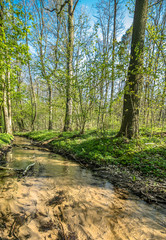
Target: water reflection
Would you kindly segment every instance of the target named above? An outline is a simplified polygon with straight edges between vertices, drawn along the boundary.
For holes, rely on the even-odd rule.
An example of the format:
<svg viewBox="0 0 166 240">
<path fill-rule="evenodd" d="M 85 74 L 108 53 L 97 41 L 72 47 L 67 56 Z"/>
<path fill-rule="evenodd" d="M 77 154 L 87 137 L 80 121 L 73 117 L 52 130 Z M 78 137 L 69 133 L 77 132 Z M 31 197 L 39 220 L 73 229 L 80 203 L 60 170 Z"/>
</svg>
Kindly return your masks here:
<svg viewBox="0 0 166 240">
<path fill-rule="evenodd" d="M 27 165 L 33 162 L 36 163 L 32 173 L 25 177 L 19 178 L 14 178 L 11 176 L 6 177 L 0 182 L 0 235 L 2 239 L 12 239 L 72 239 L 85 240 L 89 239 L 100 240 L 136 239 L 141 240 L 166 240 L 165 222 L 166 220 L 164 210 L 150 206 L 136 197 L 131 195 L 126 191 L 116 188 L 108 182 L 92 175 L 90 171 L 79 166 L 77 163 L 69 161 L 58 155 L 52 154 L 46 151 L 42 151 L 39 148 L 30 146 L 30 141 L 23 138 L 16 138 L 15 143 L 16 145 L 7 157 L 6 162 L 8 166 L 16 168 L 21 168 L 25 169 Z"/>
</svg>

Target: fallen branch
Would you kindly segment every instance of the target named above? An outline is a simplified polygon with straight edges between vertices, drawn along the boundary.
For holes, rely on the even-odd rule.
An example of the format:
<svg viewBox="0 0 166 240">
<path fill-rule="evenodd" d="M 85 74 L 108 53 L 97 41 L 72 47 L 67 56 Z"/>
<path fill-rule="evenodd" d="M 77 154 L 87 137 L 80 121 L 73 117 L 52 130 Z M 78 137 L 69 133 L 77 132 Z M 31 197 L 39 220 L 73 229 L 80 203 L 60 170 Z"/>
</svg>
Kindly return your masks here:
<svg viewBox="0 0 166 240">
<path fill-rule="evenodd" d="M 6 170 L 18 172 L 23 172 L 23 176 L 25 176 L 29 170 L 31 170 L 35 164 L 36 163 L 31 163 L 33 164 L 28 165 L 25 170 L 23 169 L 18 169 L 6 167 L 0 166 L 0 170 Z"/>
<path fill-rule="evenodd" d="M 28 165 L 24 171 L 23 174 L 24 177 L 30 169 L 32 169 L 35 164 L 35 163 Z"/>
</svg>

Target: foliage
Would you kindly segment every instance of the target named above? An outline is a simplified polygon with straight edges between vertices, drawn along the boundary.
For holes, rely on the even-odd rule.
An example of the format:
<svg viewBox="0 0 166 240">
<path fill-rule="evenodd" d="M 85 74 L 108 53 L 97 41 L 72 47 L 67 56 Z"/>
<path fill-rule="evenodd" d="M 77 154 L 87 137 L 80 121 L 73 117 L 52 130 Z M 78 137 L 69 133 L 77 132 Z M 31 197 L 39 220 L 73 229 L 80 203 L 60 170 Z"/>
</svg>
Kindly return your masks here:
<svg viewBox="0 0 166 240">
<path fill-rule="evenodd" d="M 82 159 L 88 162 L 97 163 L 102 165 L 109 164 L 115 164 L 121 166 L 125 166 L 129 168 L 131 172 L 135 170 L 140 172 L 141 174 L 149 176 L 153 176 L 159 178 L 166 178 L 166 134 L 161 135 L 160 132 L 156 132 L 151 138 L 149 131 L 142 129 L 140 139 L 136 139 L 129 140 L 123 137 L 121 138 L 114 138 L 116 132 L 106 131 L 104 134 L 97 131 L 86 131 L 84 134 L 80 135 L 78 131 L 62 133 L 57 132 L 53 131 L 38 131 L 26 133 L 19 133 L 36 141 L 42 142 L 47 141 L 49 142 L 49 146 L 58 152 L 68 155 L 74 155 L 78 159 Z"/>
<path fill-rule="evenodd" d="M 10 144 L 13 139 L 13 136 L 8 134 L 2 133 L 4 134 L 0 133 L 0 148 L 1 148 L 6 145 Z"/>
<path fill-rule="evenodd" d="M 64 128 L 64 124 L 66 104 L 67 58 L 67 41 L 68 37 L 67 20 L 67 8 L 63 8 L 60 15 L 57 15 L 56 11 L 50 12 L 43 8 L 47 3 L 49 9 L 56 8 L 56 2 L 36 0 L 26 1 L 17 5 L 18 1 L 13 0 L 10 4 L 5 5 L 5 26 L 4 30 L 5 41 L 1 41 L 0 48 L 9 50 L 7 52 L 1 51 L 3 58 L 3 68 L 8 67 L 11 73 L 11 90 L 7 89 L 11 96 L 12 102 L 12 122 L 14 131 L 31 130 L 33 119 L 35 120 L 33 126 L 35 130 L 48 129 L 51 118 L 53 129 L 60 131 Z M 110 129 L 118 130 L 121 124 L 123 103 L 124 87 L 127 79 L 127 75 L 130 58 L 131 39 L 133 26 L 128 28 L 125 32 L 123 28 L 122 14 L 128 7 L 133 13 L 134 1 L 117 1 L 116 38 L 114 51 L 113 47 L 114 9 L 114 1 L 104 1 L 98 0 L 96 7 L 96 20 L 92 20 L 86 9 L 77 7 L 75 10 L 74 30 L 73 77 L 71 87 L 72 109 L 72 120 L 71 129 L 81 131 L 96 128 L 104 131 Z M 141 70 L 144 78 L 141 93 L 140 121 L 139 126 L 149 128 L 153 131 L 153 127 L 160 125 L 164 130 L 166 109 L 165 108 L 165 94 L 166 88 L 165 73 L 165 53 L 164 49 L 165 29 L 165 7 L 164 0 L 161 3 L 149 8 L 148 21 L 146 31 L 143 68 Z M 3 106 L 3 92 L 0 88 L 0 102 Z M 0 117 L 2 124 L 4 121 L 3 113 Z M 29 53 L 26 52 L 29 46 Z"/>
</svg>

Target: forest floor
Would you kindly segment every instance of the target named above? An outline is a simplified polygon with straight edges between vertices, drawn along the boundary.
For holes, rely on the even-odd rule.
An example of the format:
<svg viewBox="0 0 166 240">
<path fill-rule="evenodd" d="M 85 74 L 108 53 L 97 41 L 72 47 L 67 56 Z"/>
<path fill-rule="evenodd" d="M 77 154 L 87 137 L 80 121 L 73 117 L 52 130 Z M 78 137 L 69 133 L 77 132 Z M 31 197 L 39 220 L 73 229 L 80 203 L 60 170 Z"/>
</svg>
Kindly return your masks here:
<svg viewBox="0 0 166 240">
<path fill-rule="evenodd" d="M 11 143 L 13 139 L 13 136 L 9 135 L 10 134 L 0 133 L 0 161 L 2 157 L 5 153 L 6 152 L 8 151 L 11 146 Z"/>
<path fill-rule="evenodd" d="M 161 204 L 166 204 L 166 132 L 155 132 L 152 137 L 148 132 L 142 132 L 141 137 L 138 139 L 129 140 L 125 138 L 116 138 L 114 137 L 116 133 L 108 131 L 104 133 L 100 133 L 96 131 L 87 131 L 81 135 L 77 132 L 71 132 L 61 133 L 54 131 L 34 131 L 36 132 L 20 133 L 19 135 L 27 137 L 35 141 L 34 144 L 46 147 L 53 151 L 78 162 L 85 167 L 90 168 L 98 176 L 107 179 L 115 185 L 119 187 L 128 189 L 148 202 L 155 202 Z"/>
</svg>

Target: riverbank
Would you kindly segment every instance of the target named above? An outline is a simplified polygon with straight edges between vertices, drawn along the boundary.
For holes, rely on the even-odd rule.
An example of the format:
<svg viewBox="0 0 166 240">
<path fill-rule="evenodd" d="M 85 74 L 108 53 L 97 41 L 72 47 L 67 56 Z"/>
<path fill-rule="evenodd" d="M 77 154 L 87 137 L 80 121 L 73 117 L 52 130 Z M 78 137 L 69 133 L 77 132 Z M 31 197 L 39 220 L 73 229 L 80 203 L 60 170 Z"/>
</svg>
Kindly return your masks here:
<svg viewBox="0 0 166 240">
<path fill-rule="evenodd" d="M 115 138 L 113 132 L 108 132 L 104 134 L 100 134 L 95 131 L 87 131 L 84 135 L 79 135 L 78 132 L 73 132 L 61 133 L 53 131 L 39 131 L 37 132 L 21 133 L 20 135 L 27 137 L 35 141 L 35 144 L 46 147 L 53 151 L 76 161 L 77 161 L 85 167 L 91 168 L 94 174 L 107 179 L 116 185 L 117 187 L 126 188 L 130 190 L 148 202 L 155 202 L 163 204 L 166 203 L 166 158 L 165 160 L 166 152 L 166 133 L 161 134 L 157 133 L 152 137 L 148 136 L 148 133 L 142 135 L 140 139 L 134 140 L 129 140 L 125 138 Z"/>
<path fill-rule="evenodd" d="M 12 144 L 12 149 L 7 155 L 4 163 L 9 170 L 2 171 L 6 175 L 0 178 L 0 194 L 1 198 L 0 211 L 0 239 L 36 239 L 40 240 L 47 239 L 104 240 L 118 240 L 137 239 L 166 240 L 166 209 L 155 204 L 148 204 L 141 200 L 135 195 L 116 187 L 104 179 L 94 176 L 94 172 L 81 166 L 77 163 L 52 152 L 46 148 L 38 147 L 33 145 L 31 140 L 21 137 L 16 136 Z M 13 172 L 9 169 L 24 169 L 33 164 L 34 164 L 32 169 L 28 171 L 25 175 L 18 172 Z"/>
<path fill-rule="evenodd" d="M 0 160 L 4 154 L 10 149 L 12 140 L 13 140 L 13 136 L 5 133 L 0 133 Z"/>
</svg>

